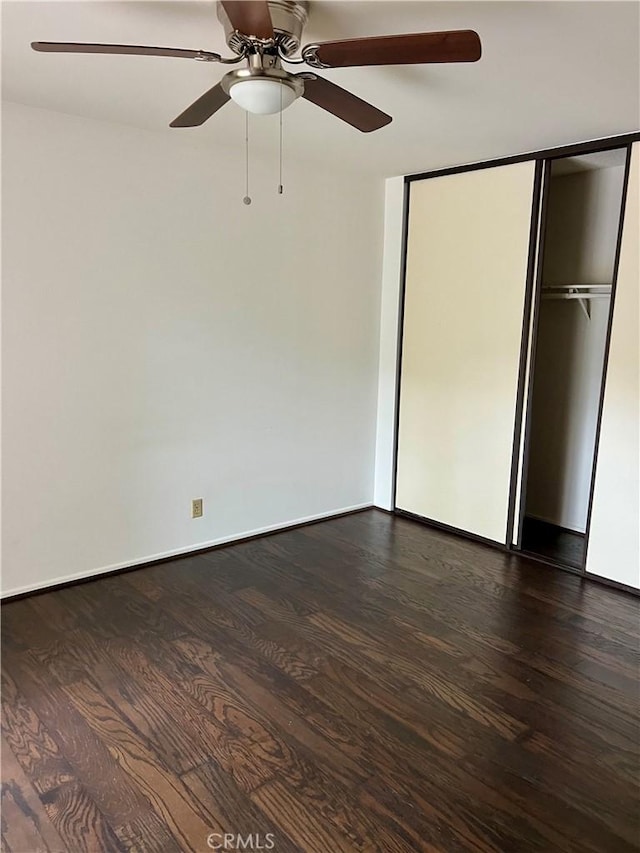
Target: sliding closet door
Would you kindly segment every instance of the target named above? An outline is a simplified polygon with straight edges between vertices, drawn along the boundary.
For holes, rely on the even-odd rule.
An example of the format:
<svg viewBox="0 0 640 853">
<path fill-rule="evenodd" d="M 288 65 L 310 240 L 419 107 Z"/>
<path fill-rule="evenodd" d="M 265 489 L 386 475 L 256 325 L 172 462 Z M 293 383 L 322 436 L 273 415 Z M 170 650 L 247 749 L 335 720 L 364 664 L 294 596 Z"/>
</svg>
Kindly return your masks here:
<svg viewBox="0 0 640 853">
<path fill-rule="evenodd" d="M 396 508 L 505 544 L 519 367 L 534 187 L 535 162 L 526 162 L 416 181 L 411 184 L 404 312 L 396 491 Z"/>
<path fill-rule="evenodd" d="M 605 389 L 586 565 L 588 572 L 640 589 L 640 503 L 639 499 L 640 367 L 639 363 L 640 213 L 640 142 L 633 145 L 628 185 L 619 267 L 615 294 L 609 355 L 605 381 Z"/>
</svg>

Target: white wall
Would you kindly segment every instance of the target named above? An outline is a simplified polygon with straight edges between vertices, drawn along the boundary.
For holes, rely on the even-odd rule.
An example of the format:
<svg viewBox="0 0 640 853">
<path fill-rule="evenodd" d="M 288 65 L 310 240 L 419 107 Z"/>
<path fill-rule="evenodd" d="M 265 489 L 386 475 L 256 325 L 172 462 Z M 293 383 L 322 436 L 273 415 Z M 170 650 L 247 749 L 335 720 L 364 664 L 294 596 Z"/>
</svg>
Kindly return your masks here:
<svg viewBox="0 0 640 853">
<path fill-rule="evenodd" d="M 157 134 L 6 103 L 3 112 L 3 593 L 8 594 L 240 536 L 246 533 L 371 503 L 373 495 L 383 197 L 381 184 L 333 169 L 288 162 L 285 196 L 276 196 L 276 162 L 252 162 L 254 205 L 243 206 L 243 152 L 197 146 L 193 134 Z M 205 518 L 190 520 L 190 500 L 204 497 Z"/>
<path fill-rule="evenodd" d="M 590 301 L 591 320 L 585 317 L 577 301 L 543 301 L 539 319 L 534 380 L 531 436 L 526 507 L 528 515 L 580 532 L 585 532 L 609 309 L 609 299 Z M 611 284 L 616 250 L 625 166 L 617 166 L 552 177 L 543 264 L 543 277 L 545 285 L 588 284 Z"/>
</svg>

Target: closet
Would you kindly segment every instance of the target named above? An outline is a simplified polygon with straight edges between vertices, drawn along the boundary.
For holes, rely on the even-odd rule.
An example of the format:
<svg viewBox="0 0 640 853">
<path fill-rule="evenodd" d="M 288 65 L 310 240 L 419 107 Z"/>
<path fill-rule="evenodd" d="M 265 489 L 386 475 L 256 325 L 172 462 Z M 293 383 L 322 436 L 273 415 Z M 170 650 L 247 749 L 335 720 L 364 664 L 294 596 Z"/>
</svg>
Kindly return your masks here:
<svg viewBox="0 0 640 853">
<path fill-rule="evenodd" d="M 405 178 L 405 217 L 398 372 L 394 508 L 397 513 L 565 568 L 640 589 L 639 420 L 640 361 L 638 344 L 640 133 Z"/>
<path fill-rule="evenodd" d="M 527 446 L 525 452 L 519 544 L 522 550 L 579 570 L 585 564 L 585 540 L 594 468 L 595 448 L 603 382 L 603 374 L 625 174 L 626 148 L 550 161 L 539 256 L 539 284 L 532 344 L 532 366 L 529 391 Z"/>
</svg>

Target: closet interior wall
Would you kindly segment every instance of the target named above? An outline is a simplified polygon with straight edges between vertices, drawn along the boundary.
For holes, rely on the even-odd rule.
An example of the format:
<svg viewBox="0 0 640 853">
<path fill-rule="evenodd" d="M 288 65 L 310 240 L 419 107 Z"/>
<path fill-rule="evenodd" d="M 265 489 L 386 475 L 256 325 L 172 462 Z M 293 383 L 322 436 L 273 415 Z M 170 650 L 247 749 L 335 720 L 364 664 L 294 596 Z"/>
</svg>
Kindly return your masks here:
<svg viewBox="0 0 640 853">
<path fill-rule="evenodd" d="M 542 264 L 541 286 L 533 368 L 529 443 L 522 544 L 524 550 L 540 553 L 578 569 L 583 569 L 586 531 L 611 300 L 611 293 L 624 180 L 625 148 L 554 161 L 551 167 Z M 567 292 L 568 287 L 576 287 L 576 293 Z M 588 286 L 598 290 L 585 291 Z"/>
</svg>

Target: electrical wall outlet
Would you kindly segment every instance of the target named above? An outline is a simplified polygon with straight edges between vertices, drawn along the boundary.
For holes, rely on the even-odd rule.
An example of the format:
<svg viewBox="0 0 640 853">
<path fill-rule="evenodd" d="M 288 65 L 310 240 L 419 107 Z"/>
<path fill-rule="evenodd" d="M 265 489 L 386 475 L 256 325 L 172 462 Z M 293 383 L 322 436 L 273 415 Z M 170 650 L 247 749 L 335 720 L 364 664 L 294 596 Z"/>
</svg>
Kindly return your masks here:
<svg viewBox="0 0 640 853">
<path fill-rule="evenodd" d="M 192 518 L 201 518 L 203 515 L 203 499 L 202 498 L 198 499 L 193 499 L 191 503 L 191 512 Z"/>
</svg>

